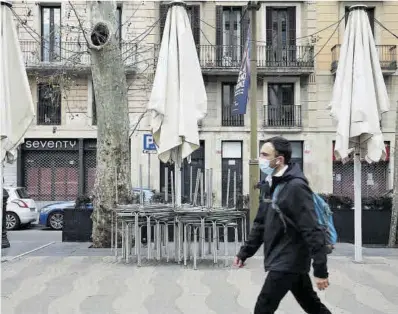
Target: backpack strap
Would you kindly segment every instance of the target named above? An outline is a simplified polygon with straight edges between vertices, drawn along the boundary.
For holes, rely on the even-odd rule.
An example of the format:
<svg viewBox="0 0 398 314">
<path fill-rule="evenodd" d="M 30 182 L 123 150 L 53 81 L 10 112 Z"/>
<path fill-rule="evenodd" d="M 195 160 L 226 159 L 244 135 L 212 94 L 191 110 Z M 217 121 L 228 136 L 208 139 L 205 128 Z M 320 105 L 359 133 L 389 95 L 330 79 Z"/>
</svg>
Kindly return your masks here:
<svg viewBox="0 0 398 314">
<path fill-rule="evenodd" d="M 287 230 L 287 225 L 286 221 L 295 228 L 296 231 L 300 231 L 299 230 L 295 223 L 288 217 L 284 214 L 277 203 L 278 198 L 279 194 L 287 184 L 288 183 L 282 183 L 278 185 L 277 185 L 272 196 L 272 207 L 278 214 L 284 226 L 284 230 L 286 234 Z"/>
</svg>

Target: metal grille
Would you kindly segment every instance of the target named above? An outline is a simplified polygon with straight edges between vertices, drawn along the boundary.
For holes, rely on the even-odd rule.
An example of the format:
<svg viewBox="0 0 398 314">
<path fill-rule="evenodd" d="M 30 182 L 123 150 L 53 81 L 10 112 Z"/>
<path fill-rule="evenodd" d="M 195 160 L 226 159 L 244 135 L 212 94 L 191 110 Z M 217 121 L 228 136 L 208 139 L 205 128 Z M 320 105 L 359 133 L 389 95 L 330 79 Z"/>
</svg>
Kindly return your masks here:
<svg viewBox="0 0 398 314">
<path fill-rule="evenodd" d="M 84 153 L 84 185 L 85 183 L 84 190 L 84 194 L 88 196 L 90 196 L 93 194 L 93 190 L 95 181 L 96 173 L 96 151 L 94 150 L 86 150 Z"/>
<path fill-rule="evenodd" d="M 61 125 L 61 91 L 59 87 L 60 86 L 44 84 L 38 84 L 38 106 L 37 125 Z"/>
<path fill-rule="evenodd" d="M 368 162 L 362 162 L 361 180 L 362 186 L 362 198 L 374 197 L 378 197 L 387 192 L 389 179 L 388 180 L 389 166 L 388 162 L 382 162 L 371 164 L 366 163 Z M 333 162 L 333 194 L 347 197 L 354 198 L 354 165 L 352 161 L 345 164 L 338 162 Z"/>
<path fill-rule="evenodd" d="M 25 151 L 23 157 L 23 163 L 24 185 L 27 189 L 29 195 L 34 199 L 38 201 L 60 201 L 75 200 L 78 195 L 78 181 L 79 176 L 78 165 L 78 151 Z"/>
<path fill-rule="evenodd" d="M 229 83 L 225 83 L 222 87 L 222 126 L 244 126 L 244 115 L 241 114 L 235 115 L 232 114 L 232 108 L 234 100 L 235 86 L 235 84 Z"/>
</svg>

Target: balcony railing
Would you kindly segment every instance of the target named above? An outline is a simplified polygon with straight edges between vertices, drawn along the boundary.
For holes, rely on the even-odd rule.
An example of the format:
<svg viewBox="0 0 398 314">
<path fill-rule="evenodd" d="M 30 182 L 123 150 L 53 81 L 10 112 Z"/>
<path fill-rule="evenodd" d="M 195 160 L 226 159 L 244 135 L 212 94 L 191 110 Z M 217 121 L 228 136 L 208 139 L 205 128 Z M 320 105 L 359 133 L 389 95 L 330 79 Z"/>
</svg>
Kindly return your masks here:
<svg viewBox="0 0 398 314">
<path fill-rule="evenodd" d="M 88 52 L 86 43 L 82 42 L 72 42 L 70 41 L 62 42 L 58 45 L 54 45 L 54 49 L 43 43 L 30 40 L 21 40 L 20 43 L 21 49 L 26 67 L 51 66 L 58 66 L 75 67 L 90 66 L 90 56 Z M 126 67 L 133 67 L 136 63 L 136 59 L 137 47 L 136 43 L 126 42 L 121 43 L 122 56 Z"/>
<path fill-rule="evenodd" d="M 259 69 L 272 68 L 314 68 L 314 50 L 313 46 L 271 46 L 261 45 L 257 47 L 257 65 Z M 197 48 L 201 67 L 207 70 L 216 69 L 222 69 L 239 70 L 244 52 L 243 50 L 243 46 L 237 45 L 230 46 L 222 45 L 198 45 Z M 160 47 L 159 45 L 155 45 L 154 59 L 156 64 Z"/>
<path fill-rule="evenodd" d="M 377 50 L 381 68 L 385 72 L 390 72 L 388 71 L 395 72 L 397 69 L 397 45 L 376 45 L 376 50 Z M 340 44 L 333 46 L 331 50 L 332 54 L 332 58 L 331 71 L 334 72 L 337 70 L 340 53 L 341 45 Z"/>
<path fill-rule="evenodd" d="M 60 106 L 55 104 L 50 106 L 49 106 L 40 102 L 38 104 L 37 125 L 60 125 L 61 123 L 61 108 Z"/>
<path fill-rule="evenodd" d="M 264 105 L 264 127 L 277 128 L 302 128 L 302 113 L 300 105 L 281 105 L 277 106 L 271 105 Z"/>
</svg>

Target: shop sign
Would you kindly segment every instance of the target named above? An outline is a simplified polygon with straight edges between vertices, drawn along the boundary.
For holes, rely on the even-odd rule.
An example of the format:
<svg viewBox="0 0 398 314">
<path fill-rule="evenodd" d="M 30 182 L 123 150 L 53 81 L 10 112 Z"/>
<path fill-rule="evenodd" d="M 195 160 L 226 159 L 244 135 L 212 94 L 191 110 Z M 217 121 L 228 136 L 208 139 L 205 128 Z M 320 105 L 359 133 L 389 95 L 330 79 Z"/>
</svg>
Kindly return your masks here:
<svg viewBox="0 0 398 314">
<path fill-rule="evenodd" d="M 57 140 L 46 140 L 42 139 L 44 140 L 26 140 L 22 147 L 23 149 L 28 150 L 74 150 L 78 149 L 78 141 L 76 140 L 67 140 L 63 139 Z"/>
</svg>

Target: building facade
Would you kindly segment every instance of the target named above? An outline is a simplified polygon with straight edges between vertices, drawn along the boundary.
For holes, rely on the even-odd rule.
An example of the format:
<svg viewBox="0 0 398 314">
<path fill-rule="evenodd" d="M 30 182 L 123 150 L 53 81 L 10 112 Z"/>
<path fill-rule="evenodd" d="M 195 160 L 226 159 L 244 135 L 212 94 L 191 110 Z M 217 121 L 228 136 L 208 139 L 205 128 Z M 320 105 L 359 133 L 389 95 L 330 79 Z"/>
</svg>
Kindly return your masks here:
<svg viewBox="0 0 398 314">
<path fill-rule="evenodd" d="M 351 195 L 353 191 L 353 167 L 351 163 L 343 165 L 333 159 L 333 144 L 335 128 L 327 107 L 330 100 L 345 24 L 344 16 L 348 7 L 358 3 L 349 1 L 263 1 L 257 17 L 258 89 L 257 93 L 258 131 L 259 146 L 268 137 L 282 135 L 292 142 L 294 161 L 300 164 L 314 189 L 319 192 Z M 52 201 L 75 198 L 80 192 L 90 194 L 95 176 L 96 110 L 91 77 L 89 56 L 85 51 L 84 39 L 78 26 L 79 22 L 67 2 L 46 4 L 14 1 L 14 9 L 17 14 L 19 36 L 34 99 L 37 105 L 37 121 L 28 132 L 25 144 L 21 146 L 17 165 L 6 166 L 6 183 L 26 186 L 31 196 L 39 201 Z M 246 195 L 249 191 L 250 107 L 246 115 L 237 116 L 231 115 L 231 107 L 248 27 L 247 1 L 187 1 L 187 7 L 208 96 L 208 114 L 200 123 L 201 148 L 192 155 L 191 164 L 185 163 L 183 169 L 184 184 L 182 193 L 188 196 L 191 172 L 195 183 L 197 169 L 213 169 L 213 187 L 216 204 L 226 203 L 229 176 L 229 190 L 233 189 L 235 179 L 238 192 Z M 144 185 L 157 190 L 164 190 L 166 171 L 173 171 L 173 166 L 161 164 L 156 155 L 143 152 L 144 135 L 150 133 L 150 118 L 145 109 L 151 90 L 167 9 L 166 2 L 144 1 L 140 2 L 122 1 L 118 3 L 117 18 L 121 48 L 126 63 L 131 129 L 139 124 L 131 138 L 131 157 L 132 183 L 136 188 L 139 183 L 139 166 L 143 167 Z M 388 151 L 394 152 L 395 112 L 398 90 L 396 39 L 376 22 L 379 22 L 393 33 L 398 33 L 398 4 L 390 1 L 367 2 L 369 15 L 391 103 L 391 110 L 383 116 L 381 123 Z M 385 162 L 363 167 L 363 193 L 376 196 L 392 187 L 392 159 Z M 74 6 L 84 27 L 90 28 L 90 19 L 85 2 L 75 1 Z"/>
</svg>

